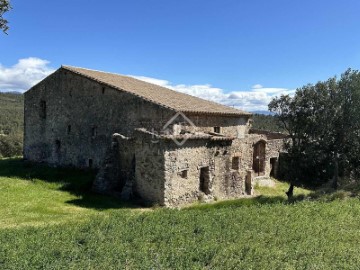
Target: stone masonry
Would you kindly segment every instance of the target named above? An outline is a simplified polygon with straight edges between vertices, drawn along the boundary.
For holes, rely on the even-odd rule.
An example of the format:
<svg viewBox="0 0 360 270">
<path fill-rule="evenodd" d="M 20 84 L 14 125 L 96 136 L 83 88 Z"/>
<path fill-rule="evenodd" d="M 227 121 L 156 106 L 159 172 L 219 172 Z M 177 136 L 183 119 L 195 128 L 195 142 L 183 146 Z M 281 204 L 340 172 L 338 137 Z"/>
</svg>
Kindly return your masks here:
<svg viewBox="0 0 360 270">
<path fill-rule="evenodd" d="M 179 206 L 199 200 L 207 201 L 253 195 L 253 185 L 271 185 L 270 176 L 276 177 L 278 169 L 278 157 L 283 148 L 284 135 L 261 131 L 251 130 L 251 114 L 246 112 L 183 94 L 125 76 L 85 69 L 64 66 L 25 93 L 25 117 L 24 158 L 36 162 L 44 162 L 54 166 L 72 166 L 82 168 L 95 168 L 98 173 L 93 187 L 95 191 L 128 199 L 137 197 L 146 202 L 167 206 Z"/>
</svg>

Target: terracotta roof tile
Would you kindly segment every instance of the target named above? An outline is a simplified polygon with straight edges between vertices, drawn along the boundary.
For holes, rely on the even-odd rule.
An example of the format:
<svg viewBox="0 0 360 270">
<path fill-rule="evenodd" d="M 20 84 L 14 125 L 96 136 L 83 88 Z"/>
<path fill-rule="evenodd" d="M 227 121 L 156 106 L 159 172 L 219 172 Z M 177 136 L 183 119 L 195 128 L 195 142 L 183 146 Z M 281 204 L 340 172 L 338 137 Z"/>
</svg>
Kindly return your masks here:
<svg viewBox="0 0 360 270">
<path fill-rule="evenodd" d="M 123 91 L 131 93 L 151 102 L 155 103 L 173 110 L 185 113 L 213 114 L 232 115 L 252 115 L 250 113 L 227 106 L 179 92 L 163 87 L 143 81 L 127 76 L 117 74 L 98 71 L 75 67 L 69 66 L 62 66 L 62 68 L 117 89 Z"/>
</svg>

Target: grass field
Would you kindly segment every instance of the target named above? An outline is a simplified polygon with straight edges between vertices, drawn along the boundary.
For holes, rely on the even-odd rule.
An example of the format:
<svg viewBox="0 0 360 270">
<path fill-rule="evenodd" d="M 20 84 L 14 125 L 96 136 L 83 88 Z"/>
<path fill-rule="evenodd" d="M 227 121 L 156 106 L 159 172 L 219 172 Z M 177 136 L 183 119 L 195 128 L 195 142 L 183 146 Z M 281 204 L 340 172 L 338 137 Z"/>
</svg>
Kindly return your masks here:
<svg viewBox="0 0 360 270">
<path fill-rule="evenodd" d="M 54 169 L 24 163 L 19 159 L 0 160 L 0 269 L 359 269 L 360 261 L 360 203 L 357 197 L 327 195 L 326 199 L 321 199 L 317 194 L 316 199 L 310 200 L 311 194 L 306 190 L 296 189 L 297 198 L 290 204 L 283 196 L 288 184 L 278 183 L 275 188 L 257 188 L 260 197 L 219 202 L 212 204 L 201 204 L 182 209 L 142 208 L 135 205 L 122 203 L 114 199 L 90 194 L 89 189 L 93 176 L 92 171 L 84 172 Z"/>
</svg>

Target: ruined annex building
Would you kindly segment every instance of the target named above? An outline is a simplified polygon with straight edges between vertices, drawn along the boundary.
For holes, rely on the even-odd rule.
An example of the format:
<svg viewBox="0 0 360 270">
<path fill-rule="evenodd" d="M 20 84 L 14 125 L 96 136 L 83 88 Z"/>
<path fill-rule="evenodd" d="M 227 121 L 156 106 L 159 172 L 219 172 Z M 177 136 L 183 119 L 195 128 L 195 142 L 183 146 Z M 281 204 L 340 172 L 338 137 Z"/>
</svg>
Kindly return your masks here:
<svg viewBox="0 0 360 270">
<path fill-rule="evenodd" d="M 182 205 L 201 199 L 207 200 L 240 197 L 252 194 L 254 183 L 267 181 L 270 175 L 276 175 L 279 153 L 283 144 L 282 135 L 251 131 L 251 114 L 246 112 L 178 92 L 126 76 L 67 66 L 63 66 L 25 93 L 25 118 L 24 159 L 36 162 L 43 162 L 58 166 L 72 166 L 82 168 L 93 168 L 98 170 L 93 189 L 99 192 L 127 197 L 138 197 L 147 202 L 168 206 Z"/>
</svg>

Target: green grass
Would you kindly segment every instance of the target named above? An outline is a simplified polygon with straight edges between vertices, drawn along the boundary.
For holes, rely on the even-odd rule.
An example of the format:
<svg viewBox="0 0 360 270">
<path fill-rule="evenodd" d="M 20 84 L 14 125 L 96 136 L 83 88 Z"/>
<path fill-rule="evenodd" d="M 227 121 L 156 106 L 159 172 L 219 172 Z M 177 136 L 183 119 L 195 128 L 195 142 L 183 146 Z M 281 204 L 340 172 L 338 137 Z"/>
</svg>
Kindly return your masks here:
<svg viewBox="0 0 360 270">
<path fill-rule="evenodd" d="M 303 194 L 304 201 L 287 202 L 283 192 L 288 188 L 286 184 L 278 182 L 275 188 L 257 188 L 257 192 L 263 194 L 255 198 L 226 201 L 210 204 L 195 205 L 182 209 L 146 209 L 122 203 L 110 198 L 94 195 L 88 191 L 94 173 L 71 170 L 52 169 L 24 163 L 18 159 L 0 160 L 0 216 L 0 269 L 359 269 L 360 259 L 358 255 L 360 238 L 360 203 L 357 197 L 352 198 L 337 196 L 331 200 L 311 200 L 304 196 L 310 192 L 306 190 L 295 189 L 298 197 Z"/>
<path fill-rule="evenodd" d="M 42 226 L 50 224 L 66 223 L 72 221 L 79 222 L 90 219 L 91 215 L 110 209 L 125 207 L 125 205 L 114 199 L 103 196 L 94 195 L 90 192 L 91 186 L 94 176 L 94 172 L 90 171 L 81 171 L 73 169 L 57 169 L 25 162 L 19 159 L 4 159 L 0 161 L 0 228 L 7 228 L 23 226 Z"/>
</svg>

